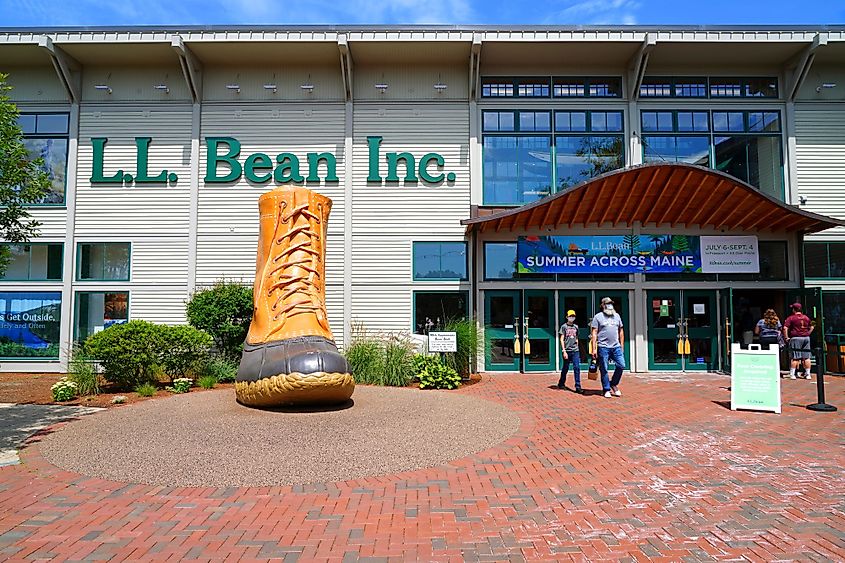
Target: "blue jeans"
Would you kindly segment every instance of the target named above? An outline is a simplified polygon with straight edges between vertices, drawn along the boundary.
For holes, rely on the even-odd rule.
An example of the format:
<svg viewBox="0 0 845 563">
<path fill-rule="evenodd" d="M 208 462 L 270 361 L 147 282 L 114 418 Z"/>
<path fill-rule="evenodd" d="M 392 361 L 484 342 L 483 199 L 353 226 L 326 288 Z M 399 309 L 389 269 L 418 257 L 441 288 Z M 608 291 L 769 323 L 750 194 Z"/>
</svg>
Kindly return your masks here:
<svg viewBox="0 0 845 563">
<path fill-rule="evenodd" d="M 598 347 L 597 362 L 601 377 L 602 386 L 604 391 L 609 391 L 612 385 L 614 387 L 620 383 L 623 371 L 626 367 L 623 351 L 620 345 L 612 348 Z M 615 368 L 612 379 L 608 380 L 608 368 L 607 368 L 609 357 L 615 364 Z"/>
<path fill-rule="evenodd" d="M 568 358 L 563 358 L 563 365 L 559 382 L 557 387 L 562 387 L 564 386 L 570 363 L 573 365 L 573 370 L 576 389 L 581 387 L 580 368 L 580 351 L 576 350 L 575 351 L 566 351 Z"/>
</svg>

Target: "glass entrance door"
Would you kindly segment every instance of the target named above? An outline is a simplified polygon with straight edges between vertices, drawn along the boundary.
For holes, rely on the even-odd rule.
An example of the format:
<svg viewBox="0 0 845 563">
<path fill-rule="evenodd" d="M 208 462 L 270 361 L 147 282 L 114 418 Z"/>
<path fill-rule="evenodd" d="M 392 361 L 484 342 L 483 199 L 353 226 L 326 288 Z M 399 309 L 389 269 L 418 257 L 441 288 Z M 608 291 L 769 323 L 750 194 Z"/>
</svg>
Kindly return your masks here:
<svg viewBox="0 0 845 563">
<path fill-rule="evenodd" d="M 706 290 L 649 290 L 647 294 L 647 317 L 649 321 L 648 346 L 649 350 L 649 369 L 660 370 L 713 370 L 717 368 L 718 322 L 715 305 L 715 292 Z"/>
<path fill-rule="evenodd" d="M 522 350 L 524 371 L 529 372 L 555 370 L 555 361 L 556 321 L 554 311 L 554 291 L 546 290 L 523 290 L 523 317 L 522 322 L 524 333 Z"/>
<path fill-rule="evenodd" d="M 519 340 L 521 345 L 522 336 L 520 328 L 522 321 L 520 291 L 486 291 L 484 300 L 485 308 L 485 369 L 489 371 L 520 371 L 520 354 L 515 352 L 515 342 Z"/>
<path fill-rule="evenodd" d="M 578 337 L 581 365 L 582 370 L 587 370 L 590 360 L 589 356 L 590 322 L 594 314 L 595 302 L 592 291 L 559 291 L 558 295 L 559 325 L 565 324 L 567 311 L 574 310 L 576 317 L 576 323 L 579 327 Z M 558 336 L 556 345 L 561 359 L 559 365 L 562 366 L 562 355 Z"/>
</svg>

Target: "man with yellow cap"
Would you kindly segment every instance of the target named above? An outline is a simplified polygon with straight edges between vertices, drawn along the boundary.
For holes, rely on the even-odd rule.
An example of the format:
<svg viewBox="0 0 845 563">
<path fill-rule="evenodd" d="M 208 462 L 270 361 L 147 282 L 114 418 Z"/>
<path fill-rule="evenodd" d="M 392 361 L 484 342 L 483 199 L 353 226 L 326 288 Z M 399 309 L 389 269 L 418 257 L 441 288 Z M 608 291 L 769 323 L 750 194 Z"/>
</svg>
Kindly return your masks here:
<svg viewBox="0 0 845 563">
<path fill-rule="evenodd" d="M 564 390 L 566 377 L 570 364 L 573 365 L 575 388 L 575 393 L 582 393 L 580 374 L 580 353 L 578 339 L 578 327 L 575 323 L 576 318 L 576 314 L 574 310 L 568 310 L 566 322 L 559 328 L 559 335 L 561 348 L 563 359 L 563 365 L 560 378 L 557 387 Z"/>
</svg>

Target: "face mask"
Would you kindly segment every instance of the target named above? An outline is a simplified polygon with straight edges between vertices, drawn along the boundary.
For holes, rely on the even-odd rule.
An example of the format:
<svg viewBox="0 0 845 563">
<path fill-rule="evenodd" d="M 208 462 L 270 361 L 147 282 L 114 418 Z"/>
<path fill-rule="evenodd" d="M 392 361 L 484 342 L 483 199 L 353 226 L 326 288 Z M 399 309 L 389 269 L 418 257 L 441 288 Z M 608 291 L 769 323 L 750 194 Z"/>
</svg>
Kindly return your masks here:
<svg viewBox="0 0 845 563">
<path fill-rule="evenodd" d="M 612 305 L 606 305 L 604 308 L 604 312 L 606 315 L 610 315 L 613 314 L 614 310 L 614 306 Z"/>
<path fill-rule="evenodd" d="M 569 316 L 568 318 L 567 316 L 567 321 L 571 323 L 575 321 L 576 317 L 574 316 Z"/>
</svg>

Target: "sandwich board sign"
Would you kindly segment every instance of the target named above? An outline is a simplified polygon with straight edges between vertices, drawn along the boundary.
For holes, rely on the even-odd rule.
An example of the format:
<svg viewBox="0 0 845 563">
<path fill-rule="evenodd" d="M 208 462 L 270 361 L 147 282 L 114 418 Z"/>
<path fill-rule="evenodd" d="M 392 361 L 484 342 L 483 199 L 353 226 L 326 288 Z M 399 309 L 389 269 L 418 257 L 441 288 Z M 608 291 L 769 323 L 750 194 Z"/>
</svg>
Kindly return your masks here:
<svg viewBox="0 0 845 563">
<path fill-rule="evenodd" d="M 457 347 L 456 332 L 429 332 L 429 352 L 457 352 Z"/>
<path fill-rule="evenodd" d="M 749 345 L 749 349 L 742 349 L 739 343 L 731 343 L 731 410 L 741 409 L 767 411 L 781 413 L 781 399 L 779 351 L 777 347 L 773 346 L 768 349 L 763 349 L 758 345 Z"/>
</svg>

